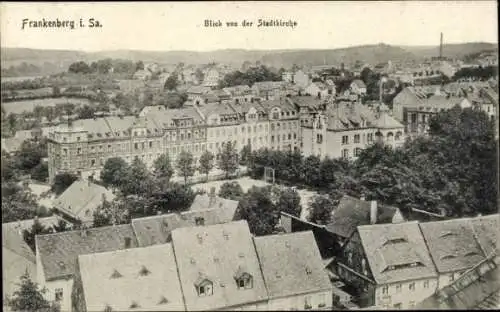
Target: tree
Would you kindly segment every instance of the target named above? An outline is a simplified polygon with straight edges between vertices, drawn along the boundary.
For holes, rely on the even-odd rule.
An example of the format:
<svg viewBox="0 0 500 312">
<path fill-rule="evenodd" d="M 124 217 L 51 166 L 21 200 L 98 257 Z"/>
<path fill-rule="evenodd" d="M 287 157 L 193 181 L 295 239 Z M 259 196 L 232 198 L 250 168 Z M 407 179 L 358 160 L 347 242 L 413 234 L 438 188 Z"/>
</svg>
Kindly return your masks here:
<svg viewBox="0 0 500 312">
<path fill-rule="evenodd" d="M 225 172 L 226 180 L 229 176 L 229 175 L 234 173 L 239 168 L 238 159 L 238 154 L 234 146 L 231 142 L 226 142 L 221 149 L 218 154 L 218 167 Z"/>
<path fill-rule="evenodd" d="M 280 192 L 278 199 L 277 206 L 279 211 L 287 213 L 300 218 L 301 214 L 302 208 L 300 204 L 300 196 L 296 190 L 292 188 L 286 188 Z"/>
<path fill-rule="evenodd" d="M 20 278 L 19 289 L 14 292 L 12 298 L 8 300 L 8 305 L 13 311 L 32 312 L 57 312 L 61 310 L 58 305 L 50 302 L 45 299 L 44 296 L 46 289 L 39 289 L 39 287 L 36 283 L 32 281 L 27 271 Z"/>
<path fill-rule="evenodd" d="M 200 164 L 199 169 L 200 173 L 205 174 L 206 174 L 206 179 L 208 182 L 208 176 L 210 171 L 213 169 L 214 165 L 214 156 L 210 151 L 206 150 L 200 157 L 199 162 Z"/>
<path fill-rule="evenodd" d="M 314 223 L 324 225 L 328 224 L 331 219 L 334 206 L 332 199 L 327 195 L 316 195 L 311 201 L 308 210 L 309 213 L 308 218 L 309 221 Z"/>
<path fill-rule="evenodd" d="M 177 161 L 177 169 L 180 175 L 184 177 L 184 183 L 187 184 L 188 177 L 190 177 L 194 175 L 195 171 L 195 167 L 193 161 L 193 156 L 192 154 L 188 152 L 183 150 L 179 155 Z"/>
<path fill-rule="evenodd" d="M 168 182 L 169 182 L 174 173 L 174 169 L 171 163 L 170 158 L 167 154 L 161 154 L 155 161 L 153 165 L 154 169 L 154 173 L 155 177 L 163 183 Z"/>
<path fill-rule="evenodd" d="M 66 173 L 62 173 L 55 175 L 51 190 L 57 195 L 59 195 L 63 193 L 71 184 L 77 180 L 78 180 L 78 176 L 74 175 L 75 174 L 68 173 L 64 172 Z"/>
<path fill-rule="evenodd" d="M 93 227 L 99 227 L 113 225 L 124 224 L 130 222 L 130 214 L 127 208 L 123 203 L 126 199 L 120 196 L 111 202 L 106 200 L 102 202 L 93 213 Z"/>
<path fill-rule="evenodd" d="M 35 236 L 38 235 L 48 234 L 53 232 L 50 228 L 46 228 L 41 224 L 37 218 L 35 218 L 32 226 L 30 230 L 24 230 L 23 233 L 23 238 L 24 240 L 34 253 L 36 251 L 35 240 Z"/>
<path fill-rule="evenodd" d="M 243 219 L 247 221 L 251 232 L 257 236 L 268 235 L 273 233 L 278 222 L 279 218 L 279 211 L 273 203 L 271 199 L 271 191 L 269 187 L 256 188 L 254 185 L 243 197 L 240 201 L 236 213 L 236 220 Z"/>
<path fill-rule="evenodd" d="M 153 209 L 156 211 L 170 212 L 175 211 L 184 211 L 190 208 L 195 198 L 196 194 L 190 186 L 171 182 L 162 190 L 154 195 L 154 199 Z"/>
<path fill-rule="evenodd" d="M 106 161 L 100 174 L 100 178 L 103 183 L 106 187 L 110 187 L 109 186 L 118 188 L 122 186 L 125 181 L 127 173 L 128 168 L 128 164 L 120 157 L 114 157 L 106 160 Z"/>
<path fill-rule="evenodd" d="M 242 149 L 240 153 L 241 153 L 240 160 L 240 165 L 247 165 L 248 160 L 251 154 L 251 146 L 247 144 Z"/>
<path fill-rule="evenodd" d="M 239 183 L 235 181 L 231 182 L 226 182 L 222 184 L 219 190 L 218 196 L 222 197 L 223 198 L 234 200 L 240 200 L 244 194 L 244 193 Z"/>
<path fill-rule="evenodd" d="M 41 162 L 31 170 L 31 178 L 38 181 L 43 182 L 44 182 L 47 180 L 48 176 L 48 164 L 44 162 L 44 163 Z"/>
<path fill-rule="evenodd" d="M 176 73 L 172 73 L 167 79 L 165 83 L 165 88 L 170 91 L 172 91 L 176 89 L 178 85 L 178 76 Z"/>
<path fill-rule="evenodd" d="M 143 196 L 150 193 L 152 189 L 154 182 L 151 175 L 146 166 L 138 157 L 135 157 L 132 163 L 128 168 L 125 175 L 125 180 L 121 184 L 120 189 L 124 195 L 132 195 Z"/>
<path fill-rule="evenodd" d="M 140 70 L 144 70 L 145 66 L 144 68 L 144 64 L 143 61 L 138 61 L 136 64 L 135 69 L 136 71 Z"/>
</svg>

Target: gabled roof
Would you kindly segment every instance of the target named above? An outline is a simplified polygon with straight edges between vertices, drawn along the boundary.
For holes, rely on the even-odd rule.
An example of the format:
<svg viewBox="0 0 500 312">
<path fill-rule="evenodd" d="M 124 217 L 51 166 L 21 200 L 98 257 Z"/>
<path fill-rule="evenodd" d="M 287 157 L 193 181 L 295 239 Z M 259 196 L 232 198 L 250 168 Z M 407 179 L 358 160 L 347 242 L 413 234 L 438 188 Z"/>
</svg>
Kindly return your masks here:
<svg viewBox="0 0 500 312">
<path fill-rule="evenodd" d="M 54 205 L 57 209 L 69 215 L 82 221 L 92 221 L 94 211 L 102 204 L 103 200 L 112 201 L 115 197 L 112 191 L 107 189 L 103 186 L 81 179 L 74 181 L 55 201 Z"/>
<path fill-rule="evenodd" d="M 312 231 L 305 231 L 295 233 L 264 236 L 254 238 L 255 245 L 268 291 L 270 299 L 288 296 L 304 294 L 314 292 L 331 290 L 332 287 L 325 269 Z"/>
<path fill-rule="evenodd" d="M 258 259 L 256 254 L 248 224 L 243 220 L 234 222 L 209 226 L 178 228 L 172 232 L 172 242 L 174 246 L 180 280 L 184 295 L 186 310 L 212 310 L 222 308 L 229 308 L 249 303 L 267 300 L 267 294 Z M 252 276 L 252 289 L 238 289 L 234 274 L 238 272 L 240 266 L 245 266 L 247 273 Z M 195 285 L 201 275 L 207 278 L 213 285 L 213 295 L 199 297 Z"/>
<path fill-rule="evenodd" d="M 330 232 L 345 238 L 349 238 L 356 230 L 357 227 L 361 225 L 370 225 L 370 214 L 371 202 L 362 200 L 346 195 L 344 195 L 340 201 L 330 223 L 328 223 L 327 228 Z M 392 223 L 393 218 L 396 213 L 400 213 L 398 208 L 382 205 L 377 202 L 377 224 L 388 223 Z"/>
<path fill-rule="evenodd" d="M 264 81 L 260 82 L 256 82 L 252 85 L 252 89 L 257 89 L 260 91 L 270 91 L 276 89 L 280 89 L 284 84 L 284 82 L 282 81 Z"/>
<path fill-rule="evenodd" d="M 196 211 L 212 209 L 218 209 L 218 211 L 224 219 L 229 219 L 233 217 L 239 202 L 234 200 L 227 199 L 214 195 L 213 197 L 207 194 L 197 194 L 190 208 L 190 211 Z"/>
<path fill-rule="evenodd" d="M 210 87 L 202 86 L 191 86 L 187 91 L 187 93 L 196 94 L 205 94 L 210 92 L 211 90 L 211 88 Z"/>
<path fill-rule="evenodd" d="M 428 278 L 437 276 L 434 266 L 417 222 L 405 222 L 397 224 L 382 224 L 359 226 L 357 230 L 374 279 L 378 284 L 382 284 L 400 282 L 410 280 Z"/>
<path fill-rule="evenodd" d="M 377 119 L 373 122 L 374 126 L 381 129 L 391 129 L 404 128 L 404 126 L 386 112 L 381 112 Z"/>
<path fill-rule="evenodd" d="M 163 244 L 163 245 L 84 255 L 78 257 L 79 270 L 83 288 L 83 294 L 86 307 L 88 311 L 103 311 L 107 305 L 114 311 L 128 311 L 133 301 L 138 305 L 137 309 L 144 311 L 181 311 L 185 310 L 172 244 Z M 117 278 L 112 278 L 113 272 L 118 272 Z"/>
<path fill-rule="evenodd" d="M 426 242 L 433 260 L 439 273 L 444 273 L 469 269 L 474 265 L 485 259 L 485 256 L 478 242 L 475 238 L 473 229 L 469 218 L 420 223 L 421 230 Z"/>
<path fill-rule="evenodd" d="M 225 103 L 209 103 L 205 104 L 201 104 L 198 108 L 199 110 L 205 117 L 206 118 L 213 114 L 217 114 L 221 116 L 230 115 L 236 115 L 237 113 L 229 104 Z"/>
<path fill-rule="evenodd" d="M 353 80 L 351 84 L 353 84 L 357 86 L 359 88 L 366 88 L 366 87 L 365 83 L 361 80 L 360 79 L 356 79 L 354 80 Z"/>
<path fill-rule="evenodd" d="M 46 281 L 64 278 L 71 278 L 75 272 L 76 259 L 78 255 L 126 249 L 125 244 L 126 239 L 130 241 L 130 248 L 137 247 L 137 241 L 131 225 L 121 225 L 87 229 L 87 230 L 70 231 L 52 234 L 42 235 L 36 235 L 36 242 L 37 250 L 39 253 L 44 274 Z"/>
<path fill-rule="evenodd" d="M 225 203 L 221 208 L 218 203 L 212 208 L 202 209 L 202 205 L 194 201 L 190 211 L 181 212 L 180 214 L 174 213 L 150 217 L 138 218 L 132 220 L 132 226 L 136 234 L 138 242 L 141 247 L 159 244 L 163 244 L 171 241 L 171 232 L 177 228 L 188 227 L 192 227 L 197 225 L 197 221 L 202 219 L 204 225 L 211 225 L 230 222 L 234 219 L 234 215 L 237 207 L 234 203 Z M 198 200 L 203 200 L 197 196 Z"/>
</svg>

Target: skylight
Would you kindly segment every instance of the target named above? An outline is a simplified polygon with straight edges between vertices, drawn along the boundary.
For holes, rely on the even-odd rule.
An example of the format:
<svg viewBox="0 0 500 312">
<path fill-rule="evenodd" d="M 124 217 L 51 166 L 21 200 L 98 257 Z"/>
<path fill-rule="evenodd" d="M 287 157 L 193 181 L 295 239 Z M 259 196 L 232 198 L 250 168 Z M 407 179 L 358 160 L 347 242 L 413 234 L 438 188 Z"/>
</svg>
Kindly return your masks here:
<svg viewBox="0 0 500 312">
<path fill-rule="evenodd" d="M 163 304 L 167 304 L 169 302 L 167 298 L 164 296 L 162 296 L 159 301 L 158 303 L 159 305 Z"/>
<path fill-rule="evenodd" d="M 115 269 L 112 274 L 110 278 L 114 279 L 122 277 L 122 275 Z"/>
<path fill-rule="evenodd" d="M 150 274 L 151 272 L 144 266 L 142 266 L 140 271 L 139 272 L 140 275 L 142 276 L 146 276 Z"/>
</svg>

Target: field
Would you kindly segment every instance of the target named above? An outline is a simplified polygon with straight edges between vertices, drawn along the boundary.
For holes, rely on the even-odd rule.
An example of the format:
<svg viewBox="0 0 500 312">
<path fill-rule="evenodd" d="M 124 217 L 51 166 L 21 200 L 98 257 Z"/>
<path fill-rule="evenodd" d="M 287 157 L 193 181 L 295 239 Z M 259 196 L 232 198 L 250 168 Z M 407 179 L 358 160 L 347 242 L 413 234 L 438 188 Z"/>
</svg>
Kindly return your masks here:
<svg viewBox="0 0 500 312">
<path fill-rule="evenodd" d="M 90 100 L 86 99 L 68 98 L 62 97 L 60 98 L 49 98 L 43 99 L 25 100 L 3 103 L 2 102 L 2 106 L 7 114 L 11 113 L 18 114 L 22 113 L 25 111 L 29 112 L 33 111 L 36 106 L 40 106 L 44 107 L 55 106 L 58 104 L 71 103 L 78 105 L 91 104 Z"/>
<path fill-rule="evenodd" d="M 226 182 L 234 181 L 239 183 L 243 190 L 245 192 L 253 186 L 262 187 L 271 184 L 261 180 L 256 180 L 249 177 L 243 177 L 238 179 L 232 180 L 227 180 L 211 181 L 207 183 L 200 183 L 191 186 L 195 190 L 199 189 L 204 190 L 208 193 L 212 187 L 216 187 L 215 188 L 216 193 L 218 193 L 221 185 Z M 307 215 L 307 208 L 312 197 L 319 193 L 303 189 L 297 189 L 301 199 L 302 210 L 301 219 L 306 219 Z"/>
</svg>

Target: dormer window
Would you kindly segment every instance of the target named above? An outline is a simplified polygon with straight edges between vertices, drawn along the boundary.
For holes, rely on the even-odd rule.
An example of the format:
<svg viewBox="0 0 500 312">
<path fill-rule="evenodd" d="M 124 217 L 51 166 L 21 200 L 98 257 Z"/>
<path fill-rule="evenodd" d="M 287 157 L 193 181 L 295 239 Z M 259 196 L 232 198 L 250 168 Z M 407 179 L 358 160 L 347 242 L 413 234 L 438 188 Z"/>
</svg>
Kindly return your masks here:
<svg viewBox="0 0 500 312">
<path fill-rule="evenodd" d="M 197 226 L 201 226 L 199 225 L 203 226 L 204 224 L 204 218 L 202 217 L 196 217 L 195 220 Z"/>
<path fill-rule="evenodd" d="M 144 266 L 142 266 L 140 272 L 139 270 L 139 275 L 142 276 L 146 276 L 150 274 L 151 272 Z"/>
<path fill-rule="evenodd" d="M 238 289 L 242 290 L 246 289 L 250 289 L 253 288 L 253 276 L 246 272 L 246 269 L 240 266 L 234 276 Z"/>
<path fill-rule="evenodd" d="M 195 281 L 195 285 L 197 292 L 198 296 L 202 297 L 203 296 L 209 296 L 213 295 L 213 283 L 208 279 L 200 275 L 200 276 L 196 282 Z"/>
</svg>

